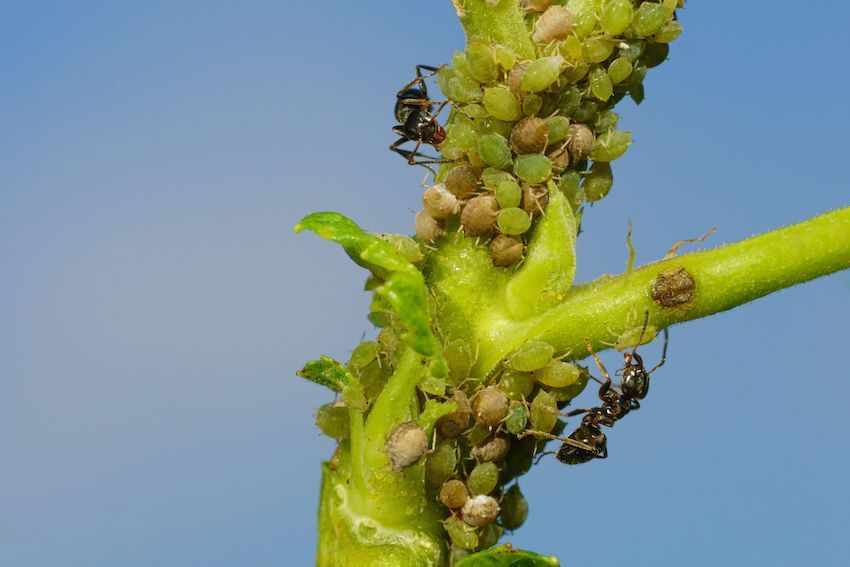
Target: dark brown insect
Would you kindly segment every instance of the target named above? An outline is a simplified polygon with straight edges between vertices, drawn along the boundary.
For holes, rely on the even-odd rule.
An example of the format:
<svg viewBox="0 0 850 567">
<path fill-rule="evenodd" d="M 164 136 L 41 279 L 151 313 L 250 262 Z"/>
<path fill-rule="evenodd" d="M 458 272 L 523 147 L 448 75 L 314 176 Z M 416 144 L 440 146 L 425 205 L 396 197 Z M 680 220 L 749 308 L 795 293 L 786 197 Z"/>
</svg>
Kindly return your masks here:
<svg viewBox="0 0 850 567">
<path fill-rule="evenodd" d="M 423 143 L 436 147 L 446 138 L 446 132 L 436 118 L 449 101 L 437 102 L 429 99 L 425 80 L 434 76 L 443 68 L 424 65 L 416 65 L 416 78 L 398 91 L 394 114 L 398 123 L 392 131 L 401 137 L 390 146 L 390 150 L 402 156 L 412 165 L 421 165 L 434 173 L 429 164 L 442 163 L 448 160 L 427 156 L 418 151 Z M 407 142 L 416 142 L 412 150 L 400 147 Z M 423 75 L 422 70 L 430 72 Z M 436 104 L 436 112 L 433 111 Z"/>
</svg>

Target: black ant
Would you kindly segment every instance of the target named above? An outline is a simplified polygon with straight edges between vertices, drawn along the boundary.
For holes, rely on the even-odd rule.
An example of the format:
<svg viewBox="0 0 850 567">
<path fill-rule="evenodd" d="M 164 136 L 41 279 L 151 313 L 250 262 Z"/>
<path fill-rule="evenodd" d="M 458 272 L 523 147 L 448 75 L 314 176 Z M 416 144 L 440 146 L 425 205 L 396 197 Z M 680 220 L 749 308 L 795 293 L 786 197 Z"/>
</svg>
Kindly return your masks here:
<svg viewBox="0 0 850 567">
<path fill-rule="evenodd" d="M 393 127 L 393 132 L 402 137 L 390 146 L 390 150 L 404 157 L 410 165 L 421 165 L 433 173 L 435 172 L 428 164 L 444 163 L 449 160 L 435 158 L 419 153 L 419 146 L 424 143 L 437 147 L 445 138 L 447 134 L 436 118 L 449 101 L 438 102 L 429 100 L 425 80 L 434 76 L 445 66 L 435 67 L 424 65 L 416 65 L 416 78 L 399 90 L 394 112 L 398 125 Z M 417 142 L 412 151 L 399 147 L 408 142 Z M 431 114 L 435 104 L 438 105 L 436 112 Z M 427 75 L 422 75 L 422 70 L 430 71 Z"/>
<path fill-rule="evenodd" d="M 629 352 L 624 353 L 625 360 L 619 392 L 612 385 L 612 380 L 607 370 L 591 346 L 589 340 L 585 340 L 587 348 L 605 378 L 601 383 L 598 395 L 603 405 L 586 409 L 577 409 L 567 413 L 569 417 L 584 414 L 581 425 L 566 438 L 559 438 L 545 434 L 543 435 L 562 441 L 562 445 L 556 453 L 556 459 L 565 464 L 581 464 L 596 458 L 604 459 L 608 457 L 606 435 L 601 431 L 601 426 L 611 427 L 631 411 L 640 408 L 640 400 L 645 398 L 648 393 L 651 374 L 665 363 L 669 336 L 667 330 L 663 329 L 664 341 L 661 361 L 648 372 L 645 368 L 642 358 L 637 352 L 637 345 L 641 344 L 648 322 L 648 311 L 636 346 Z M 529 430 L 530 434 L 541 434 Z"/>
</svg>

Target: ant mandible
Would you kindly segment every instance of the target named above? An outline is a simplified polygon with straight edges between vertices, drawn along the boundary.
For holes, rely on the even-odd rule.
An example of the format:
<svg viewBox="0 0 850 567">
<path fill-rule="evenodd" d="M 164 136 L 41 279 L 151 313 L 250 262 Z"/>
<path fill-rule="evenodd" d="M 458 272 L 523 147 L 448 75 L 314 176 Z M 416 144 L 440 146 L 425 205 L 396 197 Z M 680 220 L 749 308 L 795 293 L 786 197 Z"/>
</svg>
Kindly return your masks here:
<svg viewBox="0 0 850 567">
<path fill-rule="evenodd" d="M 596 407 L 570 411 L 567 416 L 574 416 L 584 414 L 581 425 L 566 438 L 561 438 L 545 434 L 544 436 L 559 440 L 563 443 L 556 454 L 556 459 L 565 464 L 581 464 L 596 458 L 607 458 L 607 439 L 600 426 L 611 427 L 631 411 L 640 408 L 640 400 L 645 398 L 648 393 L 651 374 L 665 363 L 669 336 L 664 328 L 664 342 L 661 361 L 650 370 L 646 370 L 642 358 L 637 352 L 637 345 L 641 344 L 648 324 L 649 315 L 647 311 L 642 330 L 636 346 L 629 352 L 623 353 L 625 358 L 619 392 L 612 385 L 611 376 L 591 346 L 589 340 L 584 340 L 589 351 L 605 379 L 601 384 L 598 395 L 603 404 Z M 538 434 L 542 432 L 528 432 Z"/>
<path fill-rule="evenodd" d="M 424 143 L 437 147 L 445 138 L 447 134 L 436 118 L 449 101 L 438 102 L 429 100 L 425 80 L 434 76 L 446 66 L 436 67 L 424 65 L 416 65 L 416 78 L 398 91 L 395 107 L 395 118 L 399 124 L 393 127 L 393 132 L 401 137 L 390 146 L 390 150 L 404 157 L 410 165 L 421 165 L 436 175 L 434 171 L 428 164 L 444 163 L 449 160 L 435 158 L 419 153 L 420 146 Z M 408 142 L 417 142 L 412 151 L 399 147 Z M 438 105 L 436 112 L 431 114 L 435 104 Z M 422 70 L 430 72 L 423 76 Z"/>
</svg>

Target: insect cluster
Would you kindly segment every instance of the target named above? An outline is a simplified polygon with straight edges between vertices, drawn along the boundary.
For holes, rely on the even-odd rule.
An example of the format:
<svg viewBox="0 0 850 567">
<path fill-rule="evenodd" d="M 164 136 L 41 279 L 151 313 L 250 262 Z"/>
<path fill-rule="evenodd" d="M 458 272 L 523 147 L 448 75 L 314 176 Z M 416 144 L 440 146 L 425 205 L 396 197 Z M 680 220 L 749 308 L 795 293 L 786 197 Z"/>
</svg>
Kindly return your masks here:
<svg viewBox="0 0 850 567">
<path fill-rule="evenodd" d="M 635 345 L 655 336 L 655 327 L 648 329 L 648 315 L 643 325 L 622 335 L 622 340 L 635 348 L 626 353 L 619 390 L 612 385 L 611 376 L 589 347 L 605 380 L 592 377 L 587 369 L 557 355 L 552 345 L 543 341 L 528 341 L 503 359 L 493 375 L 484 380 L 470 377 L 476 359 L 473 347 L 461 338 L 444 344 L 445 366 L 432 366 L 418 386 L 420 419 L 399 424 L 387 434 L 385 450 L 392 469 L 399 474 L 411 467 L 421 467 L 432 496 L 446 508 L 445 525 L 455 556 L 494 545 L 505 531 L 519 528 L 527 518 L 528 504 L 515 480 L 528 470 L 548 439 L 559 439 L 563 444 L 555 456 L 564 464 L 578 464 L 607 456 L 606 438 L 600 426 L 609 427 L 637 407 L 648 391 L 650 374 L 664 362 L 666 339 L 661 363 L 647 372 Z M 364 341 L 354 350 L 346 367 L 357 379 L 336 402 L 321 407 L 317 416 L 317 424 L 324 433 L 344 442 L 350 435 L 347 407 L 367 413 L 399 363 L 402 349 L 393 326 L 384 327 L 375 341 Z M 591 378 L 600 382 L 600 406 L 563 413 L 564 408 L 581 393 Z M 583 414 L 582 421 L 568 437 L 559 437 L 566 424 L 561 418 Z"/>
<path fill-rule="evenodd" d="M 628 94 L 638 103 L 643 100 L 643 80 L 648 70 L 666 60 L 670 44 L 682 31 L 674 13 L 684 0 L 643 1 L 625 0 L 571 0 L 557 4 L 551 0 L 528 0 L 522 3 L 533 32 L 535 56 L 526 60 L 509 48 L 485 37 L 473 38 L 463 52 L 457 52 L 449 65 L 430 71 L 453 110 L 444 132 L 434 128 L 436 102 L 428 100 L 424 78 L 417 67 L 417 79 L 398 93 L 405 112 L 396 116 L 403 123 L 395 129 L 402 137 L 392 148 L 417 165 L 441 164 L 435 183 L 423 194 L 423 208 L 415 217 L 415 231 L 420 240 L 432 244 L 448 231 L 457 230 L 488 243 L 495 266 L 510 267 L 522 261 L 526 238 L 553 191 L 563 191 L 578 217 L 584 204 L 599 201 L 609 193 L 613 183 L 612 162 L 624 154 L 631 142 L 630 132 L 617 129 L 619 117 L 611 108 Z M 431 144 L 439 150 L 443 158 L 429 158 L 418 152 L 422 144 Z M 416 142 L 416 149 L 399 151 L 398 143 Z"/>
</svg>

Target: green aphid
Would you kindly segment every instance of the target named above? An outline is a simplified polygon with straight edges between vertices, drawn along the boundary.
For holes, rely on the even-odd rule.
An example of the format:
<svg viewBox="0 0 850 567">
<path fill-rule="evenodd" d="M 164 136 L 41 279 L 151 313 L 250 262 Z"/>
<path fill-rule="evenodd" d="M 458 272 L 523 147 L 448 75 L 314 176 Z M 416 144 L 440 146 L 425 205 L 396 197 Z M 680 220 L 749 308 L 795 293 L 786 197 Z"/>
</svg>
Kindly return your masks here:
<svg viewBox="0 0 850 567">
<path fill-rule="evenodd" d="M 578 367 L 570 363 L 562 361 L 553 361 L 543 367 L 533 372 L 534 378 L 543 385 L 554 388 L 563 388 L 571 385 L 578 381 L 580 375 L 580 371 Z"/>
<path fill-rule="evenodd" d="M 522 190 L 518 183 L 513 179 L 509 179 L 499 183 L 495 191 L 496 198 L 499 203 L 500 208 L 505 209 L 515 207 L 519 207 L 522 196 Z"/>
<path fill-rule="evenodd" d="M 626 80 L 631 75 L 633 68 L 631 61 L 627 58 L 622 56 L 611 62 L 608 68 L 608 75 L 613 85 L 619 84 Z"/>
<path fill-rule="evenodd" d="M 554 144 L 563 140 L 566 139 L 569 132 L 569 128 L 570 124 L 569 119 L 564 116 L 557 115 L 549 118 L 548 121 L 548 144 Z"/>
<path fill-rule="evenodd" d="M 550 87 L 558 78 L 565 62 L 563 58 L 559 55 L 555 55 L 538 59 L 529 64 L 523 73 L 520 84 L 523 91 L 534 93 L 543 91 Z"/>
<path fill-rule="evenodd" d="M 450 441 L 445 441 L 436 447 L 434 451 L 427 456 L 425 467 L 425 477 L 428 484 L 433 487 L 439 487 L 447 480 L 453 476 L 457 465 L 457 451 L 454 442 Z"/>
<path fill-rule="evenodd" d="M 587 201 L 591 203 L 601 200 L 610 192 L 613 184 L 613 174 L 610 164 L 605 162 L 595 162 L 590 170 L 586 175 L 584 180 L 583 189 L 584 195 Z"/>
<path fill-rule="evenodd" d="M 534 184 L 539 184 L 544 182 L 551 176 L 552 170 L 552 164 L 550 159 L 544 155 L 540 154 L 528 154 L 516 158 L 514 165 L 514 172 L 521 180 Z"/>
<path fill-rule="evenodd" d="M 319 407 L 316 416 L 316 426 L 326 435 L 337 440 L 342 440 L 350 437 L 350 421 L 347 407 L 331 404 L 326 404 Z"/>
<path fill-rule="evenodd" d="M 591 152 L 591 159 L 600 162 L 610 162 L 615 160 L 624 154 L 631 143 L 631 134 L 627 131 L 610 130 L 597 137 Z"/>
<path fill-rule="evenodd" d="M 501 510 L 500 515 L 501 525 L 508 530 L 516 530 L 524 524 L 527 518 L 529 509 L 527 501 L 520 490 L 518 485 L 514 483 L 505 493 L 501 501 Z"/>
<path fill-rule="evenodd" d="M 551 361 L 554 354 L 554 347 L 548 343 L 540 341 L 528 341 L 507 357 L 504 365 L 511 369 L 522 372 L 531 372 L 545 366 Z"/>
<path fill-rule="evenodd" d="M 643 2 L 638 8 L 634 15 L 631 25 L 631 29 L 634 36 L 641 37 L 648 37 L 659 31 L 669 19 L 669 15 L 666 8 L 660 4 L 648 2 Z"/>
<path fill-rule="evenodd" d="M 590 85 L 593 96 L 604 102 L 608 100 L 613 94 L 613 84 L 606 70 L 602 67 L 596 67 L 590 74 Z"/>
<path fill-rule="evenodd" d="M 497 216 L 497 225 L 499 229 L 503 234 L 512 235 L 519 235 L 528 231 L 531 225 L 531 216 L 522 209 L 517 207 L 511 207 L 500 210 Z"/>
<path fill-rule="evenodd" d="M 484 134 L 479 138 L 478 145 L 478 153 L 484 163 L 491 167 L 503 170 L 511 166 L 511 151 L 505 138 L 496 134 Z"/>
<path fill-rule="evenodd" d="M 600 24 L 604 32 L 613 36 L 619 35 L 627 29 L 631 23 L 634 15 L 634 8 L 632 4 L 632 0 L 611 0 L 606 5 L 601 15 Z"/>
<path fill-rule="evenodd" d="M 658 43 L 670 43 L 679 37 L 682 32 L 682 26 L 676 21 L 669 21 L 657 32 L 651 37 L 651 40 Z"/>
<path fill-rule="evenodd" d="M 495 81 L 498 77 L 498 67 L 493 49 L 487 44 L 480 41 L 471 41 L 466 49 L 466 61 L 470 75 L 481 84 L 489 84 Z"/>
<path fill-rule="evenodd" d="M 534 379 L 530 374 L 523 372 L 509 370 L 504 372 L 499 381 L 499 387 L 511 400 L 522 400 L 530 397 L 536 384 Z"/>
<path fill-rule="evenodd" d="M 484 106 L 488 113 L 498 120 L 507 121 L 515 121 L 520 119 L 523 115 L 521 105 L 518 98 L 506 87 L 500 85 L 495 87 L 489 87 L 484 90 L 483 101 Z"/>
<path fill-rule="evenodd" d="M 574 212 L 584 203 L 584 192 L 580 185 L 581 177 L 576 171 L 568 171 L 563 174 L 559 180 L 558 185 L 559 189 L 564 193 Z"/>
<path fill-rule="evenodd" d="M 381 347 L 377 341 L 364 341 L 357 346 L 352 353 L 348 365 L 351 370 L 359 371 L 371 363 L 378 357 Z"/>
<path fill-rule="evenodd" d="M 536 430 L 548 433 L 554 428 L 558 418 L 557 407 L 556 402 L 553 396 L 544 390 L 541 390 L 534 399 L 531 404 L 529 416 L 532 427 Z"/>
<path fill-rule="evenodd" d="M 612 53 L 615 46 L 614 42 L 605 38 L 596 37 L 587 39 L 582 42 L 582 56 L 586 63 L 600 63 L 606 60 Z"/>
<path fill-rule="evenodd" d="M 443 525 L 453 544 L 461 549 L 472 550 L 478 547 L 479 543 L 479 538 L 477 533 L 473 528 L 469 526 L 461 519 L 453 515 L 444 521 Z"/>
<path fill-rule="evenodd" d="M 495 190 L 501 183 L 508 181 L 515 181 L 514 177 L 509 173 L 505 171 L 493 168 L 486 168 L 482 174 L 482 181 L 485 187 L 491 190 Z"/>
<path fill-rule="evenodd" d="M 524 405 L 520 403 L 512 403 L 509 410 L 508 416 L 504 422 L 506 430 L 516 436 L 526 429 L 528 421 L 528 413 Z"/>
<path fill-rule="evenodd" d="M 491 462 L 481 462 L 469 473 L 466 483 L 470 493 L 473 496 L 481 494 L 488 494 L 492 492 L 498 484 L 499 476 L 498 466 Z"/>
</svg>

